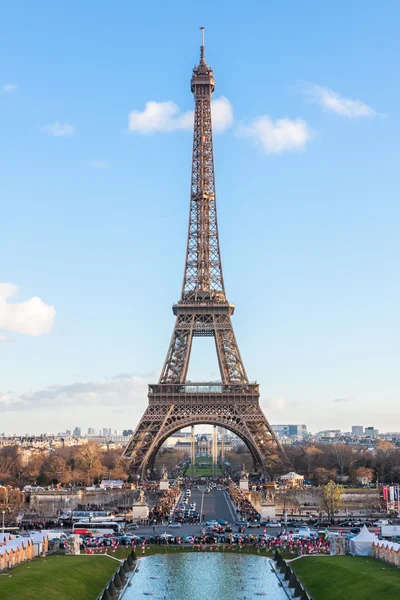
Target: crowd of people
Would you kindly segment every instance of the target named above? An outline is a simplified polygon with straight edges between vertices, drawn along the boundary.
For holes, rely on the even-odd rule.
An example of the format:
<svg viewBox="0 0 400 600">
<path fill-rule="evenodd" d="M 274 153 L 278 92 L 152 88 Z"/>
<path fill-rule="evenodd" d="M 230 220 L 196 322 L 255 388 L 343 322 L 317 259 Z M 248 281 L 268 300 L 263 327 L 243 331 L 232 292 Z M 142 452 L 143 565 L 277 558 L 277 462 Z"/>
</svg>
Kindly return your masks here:
<svg viewBox="0 0 400 600">
<path fill-rule="evenodd" d="M 264 546 L 267 550 L 278 550 L 282 553 L 286 553 L 294 555 L 319 554 L 330 554 L 330 543 L 327 537 L 319 537 L 315 539 L 302 539 L 298 538 L 294 539 L 292 534 L 290 531 L 289 534 L 270 538 L 265 541 Z"/>
<path fill-rule="evenodd" d="M 294 539 L 291 533 L 275 537 L 260 537 L 256 535 L 235 535 L 231 534 L 225 535 L 206 534 L 197 536 L 175 536 L 167 535 L 139 537 L 130 540 L 126 539 L 122 541 L 117 538 L 87 538 L 81 541 L 81 550 L 89 554 L 100 553 L 115 553 L 118 547 L 131 547 L 135 550 L 140 547 L 143 554 L 150 545 L 161 545 L 173 547 L 185 546 L 200 550 L 212 548 L 223 550 L 233 547 L 246 550 L 256 550 L 270 554 L 277 551 L 285 555 L 300 556 L 305 555 L 330 554 L 330 543 L 327 538 L 321 537 L 314 539 Z"/>
<path fill-rule="evenodd" d="M 28 520 L 23 520 L 16 524 L 23 531 L 32 531 L 49 530 L 55 528 L 60 527 L 59 519 L 30 519 Z"/>
<path fill-rule="evenodd" d="M 245 519 L 250 522 L 254 521 L 259 520 L 260 516 L 256 509 L 243 492 L 232 484 L 230 484 L 227 489 L 229 495 L 237 511 L 240 515 L 242 519 Z"/>
<path fill-rule="evenodd" d="M 149 512 L 149 516 L 148 518 L 149 524 L 162 524 L 164 521 L 169 519 L 170 513 L 174 506 L 181 492 L 181 488 L 178 486 L 172 486 L 167 489 L 157 501 L 153 508 Z"/>
<path fill-rule="evenodd" d="M 104 510 L 103 508 L 103 504 L 96 504 L 93 503 L 89 504 L 78 504 L 76 509 L 74 510 L 81 511 L 100 511 Z"/>
</svg>

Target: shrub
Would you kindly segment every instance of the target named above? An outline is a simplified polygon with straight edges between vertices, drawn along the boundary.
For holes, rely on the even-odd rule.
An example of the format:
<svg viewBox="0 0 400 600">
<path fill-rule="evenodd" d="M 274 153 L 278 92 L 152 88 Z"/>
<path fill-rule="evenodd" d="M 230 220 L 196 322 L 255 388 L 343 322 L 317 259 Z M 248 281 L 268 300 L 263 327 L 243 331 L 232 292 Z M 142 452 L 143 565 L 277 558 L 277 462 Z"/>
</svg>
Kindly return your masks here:
<svg viewBox="0 0 400 600">
<path fill-rule="evenodd" d="M 298 581 L 296 574 L 293 572 L 292 571 L 289 581 L 289 588 L 295 588 Z"/>
<path fill-rule="evenodd" d="M 116 597 L 118 593 L 115 585 L 113 581 L 111 581 L 111 583 L 109 585 L 108 590 L 111 597 Z"/>
<path fill-rule="evenodd" d="M 126 559 L 123 563 L 122 567 L 125 573 L 129 572 L 131 569 L 131 565 L 130 565 L 128 560 Z"/>
<path fill-rule="evenodd" d="M 297 581 L 294 592 L 294 597 L 300 597 L 302 593 L 303 589 L 299 581 L 297 579 Z"/>
</svg>

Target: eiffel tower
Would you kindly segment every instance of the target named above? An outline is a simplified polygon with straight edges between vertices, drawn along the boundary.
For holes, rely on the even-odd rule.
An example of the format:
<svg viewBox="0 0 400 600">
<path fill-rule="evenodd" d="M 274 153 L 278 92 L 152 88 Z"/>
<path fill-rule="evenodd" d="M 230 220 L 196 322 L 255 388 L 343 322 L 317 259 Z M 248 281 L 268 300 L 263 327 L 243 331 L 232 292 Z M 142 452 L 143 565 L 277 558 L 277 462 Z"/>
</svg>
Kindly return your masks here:
<svg viewBox="0 0 400 600">
<path fill-rule="evenodd" d="M 246 444 L 252 456 L 255 470 L 265 477 L 269 477 L 271 465 L 276 465 L 285 454 L 259 405 L 259 387 L 257 383 L 249 382 L 231 323 L 234 307 L 226 298 L 221 262 L 217 218 L 212 132 L 211 97 L 215 87 L 213 71 L 205 61 L 204 28 L 201 28 L 202 38 L 199 64 L 194 67 L 190 86 L 195 99 L 190 211 L 185 269 L 180 301 L 172 306 L 176 321 L 166 358 L 158 383 L 149 385 L 148 406 L 124 452 L 124 458 L 130 461 L 130 471 L 143 479 L 153 475 L 156 454 L 166 439 L 180 429 L 197 424 L 212 424 L 230 430 Z M 221 378 L 221 382 L 195 383 L 186 381 L 192 344 L 194 336 L 214 336 Z"/>
</svg>

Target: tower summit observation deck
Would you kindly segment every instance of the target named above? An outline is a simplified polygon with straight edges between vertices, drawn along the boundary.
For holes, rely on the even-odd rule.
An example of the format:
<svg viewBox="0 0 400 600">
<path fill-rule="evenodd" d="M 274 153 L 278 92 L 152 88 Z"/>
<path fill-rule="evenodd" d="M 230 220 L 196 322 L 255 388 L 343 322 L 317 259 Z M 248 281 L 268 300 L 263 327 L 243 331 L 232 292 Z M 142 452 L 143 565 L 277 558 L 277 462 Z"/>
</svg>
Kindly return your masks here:
<svg viewBox="0 0 400 600">
<path fill-rule="evenodd" d="M 143 478 L 153 474 L 155 456 L 165 439 L 179 429 L 196 424 L 213 424 L 230 430 L 243 440 L 252 454 L 255 469 L 268 478 L 269 467 L 284 457 L 283 451 L 259 405 L 259 389 L 257 384 L 249 382 L 234 333 L 231 320 L 235 307 L 226 299 L 218 232 L 212 127 L 211 98 L 215 88 L 213 69 L 207 65 L 205 57 L 204 30 L 202 26 L 202 39 L 199 64 L 194 67 L 191 82 L 191 90 L 194 96 L 194 121 L 189 222 L 185 267 L 180 300 L 172 306 L 176 321 L 158 384 L 149 384 L 148 406 L 124 452 L 124 457 L 130 461 L 132 470 Z M 214 336 L 221 379 L 221 384 L 186 382 L 193 339 L 197 336 Z"/>
</svg>

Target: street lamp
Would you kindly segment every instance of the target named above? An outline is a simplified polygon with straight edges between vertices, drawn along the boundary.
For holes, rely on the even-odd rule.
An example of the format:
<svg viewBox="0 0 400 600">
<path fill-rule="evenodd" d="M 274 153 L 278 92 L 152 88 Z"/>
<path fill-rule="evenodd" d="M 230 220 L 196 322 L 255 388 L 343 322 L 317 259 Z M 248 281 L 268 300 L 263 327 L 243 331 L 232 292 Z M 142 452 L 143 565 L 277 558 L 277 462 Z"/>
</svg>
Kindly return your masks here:
<svg viewBox="0 0 400 600">
<path fill-rule="evenodd" d="M 5 510 L 3 510 L 2 513 L 2 531 L 4 534 L 5 528 Z"/>
</svg>

